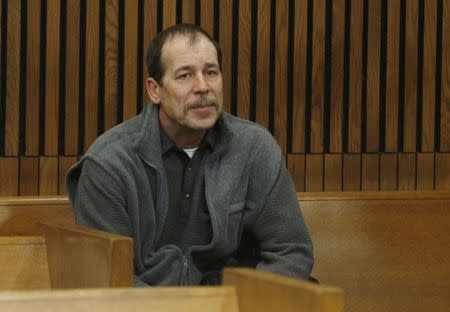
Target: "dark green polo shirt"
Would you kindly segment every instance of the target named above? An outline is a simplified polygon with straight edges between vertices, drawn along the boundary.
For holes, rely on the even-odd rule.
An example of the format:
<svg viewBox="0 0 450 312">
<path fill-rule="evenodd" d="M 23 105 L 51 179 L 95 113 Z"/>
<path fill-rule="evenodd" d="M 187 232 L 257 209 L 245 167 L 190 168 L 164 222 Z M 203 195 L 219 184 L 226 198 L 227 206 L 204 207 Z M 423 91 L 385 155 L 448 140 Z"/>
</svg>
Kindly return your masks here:
<svg viewBox="0 0 450 312">
<path fill-rule="evenodd" d="M 169 194 L 169 207 L 162 234 L 157 244 L 157 248 L 161 248 L 165 245 L 172 244 L 180 247 L 183 253 L 191 246 L 201 246 L 208 245 L 212 239 L 212 230 L 209 213 L 205 197 L 204 160 L 213 150 L 215 142 L 215 130 L 211 129 L 206 132 L 205 136 L 191 159 L 184 150 L 178 148 L 170 138 L 164 131 L 160 124 L 160 131 L 162 158 L 167 179 Z"/>
</svg>

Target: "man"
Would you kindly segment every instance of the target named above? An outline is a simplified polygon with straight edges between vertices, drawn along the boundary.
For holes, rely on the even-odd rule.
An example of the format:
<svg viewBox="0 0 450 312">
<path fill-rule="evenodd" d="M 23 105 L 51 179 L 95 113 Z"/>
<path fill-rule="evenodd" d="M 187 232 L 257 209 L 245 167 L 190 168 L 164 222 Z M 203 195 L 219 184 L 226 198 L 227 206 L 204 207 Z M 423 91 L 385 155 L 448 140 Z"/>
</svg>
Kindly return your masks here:
<svg viewBox="0 0 450 312">
<path fill-rule="evenodd" d="M 157 35 L 150 45 L 148 56 L 149 77 L 146 81 L 146 88 L 151 101 L 139 115 L 115 127 L 99 137 L 80 161 L 69 172 L 67 178 L 68 193 L 74 209 L 76 220 L 79 224 L 132 237 L 134 242 L 135 285 L 181 285 L 216 284 L 220 282 L 220 271 L 225 266 L 252 266 L 262 270 L 305 279 L 309 278 L 313 263 L 311 240 L 301 215 L 293 185 L 285 166 L 278 146 L 272 136 L 262 127 L 222 112 L 221 51 L 216 42 L 199 26 L 182 24 L 171 27 Z"/>
</svg>

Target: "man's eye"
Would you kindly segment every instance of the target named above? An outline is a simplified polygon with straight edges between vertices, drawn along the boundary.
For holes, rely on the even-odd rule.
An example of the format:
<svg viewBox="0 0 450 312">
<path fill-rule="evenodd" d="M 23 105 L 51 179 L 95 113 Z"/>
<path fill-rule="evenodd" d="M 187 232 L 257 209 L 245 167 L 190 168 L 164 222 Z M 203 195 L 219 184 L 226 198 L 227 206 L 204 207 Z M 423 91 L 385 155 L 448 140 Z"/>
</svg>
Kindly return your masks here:
<svg viewBox="0 0 450 312">
<path fill-rule="evenodd" d="M 185 73 L 180 75 L 176 78 L 181 79 L 187 79 L 191 76 L 190 75 L 189 73 Z"/>
<path fill-rule="evenodd" d="M 207 70 L 206 73 L 207 75 L 212 76 L 217 74 L 217 71 L 213 70 Z"/>
</svg>

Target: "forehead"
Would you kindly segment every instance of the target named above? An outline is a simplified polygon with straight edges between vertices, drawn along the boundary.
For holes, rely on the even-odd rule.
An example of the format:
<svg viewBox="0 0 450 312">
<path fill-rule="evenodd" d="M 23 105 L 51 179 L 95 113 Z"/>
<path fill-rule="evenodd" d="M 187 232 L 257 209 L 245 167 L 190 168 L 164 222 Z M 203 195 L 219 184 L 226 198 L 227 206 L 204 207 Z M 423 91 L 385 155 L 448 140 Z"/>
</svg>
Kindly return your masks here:
<svg viewBox="0 0 450 312">
<path fill-rule="evenodd" d="M 213 63 L 218 64 L 217 57 L 217 52 L 215 47 L 211 41 L 201 34 L 197 34 L 194 41 L 193 41 L 191 36 L 177 35 L 176 34 L 163 45 L 161 59 L 166 70 L 181 66 L 191 65 L 205 63 Z"/>
</svg>

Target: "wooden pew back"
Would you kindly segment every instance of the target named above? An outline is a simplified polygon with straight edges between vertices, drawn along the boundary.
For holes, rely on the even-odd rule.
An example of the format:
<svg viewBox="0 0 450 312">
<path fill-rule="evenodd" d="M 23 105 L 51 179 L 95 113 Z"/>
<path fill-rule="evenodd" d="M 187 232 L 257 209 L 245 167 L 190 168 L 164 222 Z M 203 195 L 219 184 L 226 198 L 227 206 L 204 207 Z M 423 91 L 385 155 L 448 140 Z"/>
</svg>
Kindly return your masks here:
<svg viewBox="0 0 450 312">
<path fill-rule="evenodd" d="M 292 312 L 296 311 L 309 312 L 339 312 L 343 311 L 343 291 L 337 288 L 318 285 L 313 283 L 294 279 L 265 272 L 247 269 L 226 268 L 223 274 L 223 284 L 236 287 L 239 303 L 239 310 L 242 312 L 270 312 L 275 311 Z"/>
<path fill-rule="evenodd" d="M 231 287 L 180 287 L 162 288 L 97 289 L 81 290 L 30 291 L 0 293 L 0 311 L 5 312 L 47 312 L 51 311 L 66 312 L 93 311 L 100 312 L 123 311 L 141 311 L 164 312 L 170 311 L 187 312 L 239 312 L 235 290 Z"/>
<path fill-rule="evenodd" d="M 343 288 L 346 294 L 346 311 L 447 311 L 450 302 L 450 193 L 397 193 L 379 192 L 377 193 L 299 193 L 300 205 L 313 239 L 316 262 L 313 275 L 318 278 L 321 282 Z"/>
<path fill-rule="evenodd" d="M 0 198 L 0 243 L 3 251 L 0 251 L 0 289 L 22 289 L 53 288 L 119 287 L 132 286 L 133 265 L 132 238 L 96 230 L 84 228 L 74 224 L 73 214 L 68 201 L 65 197 L 44 198 L 40 197 L 16 198 Z"/>
</svg>

